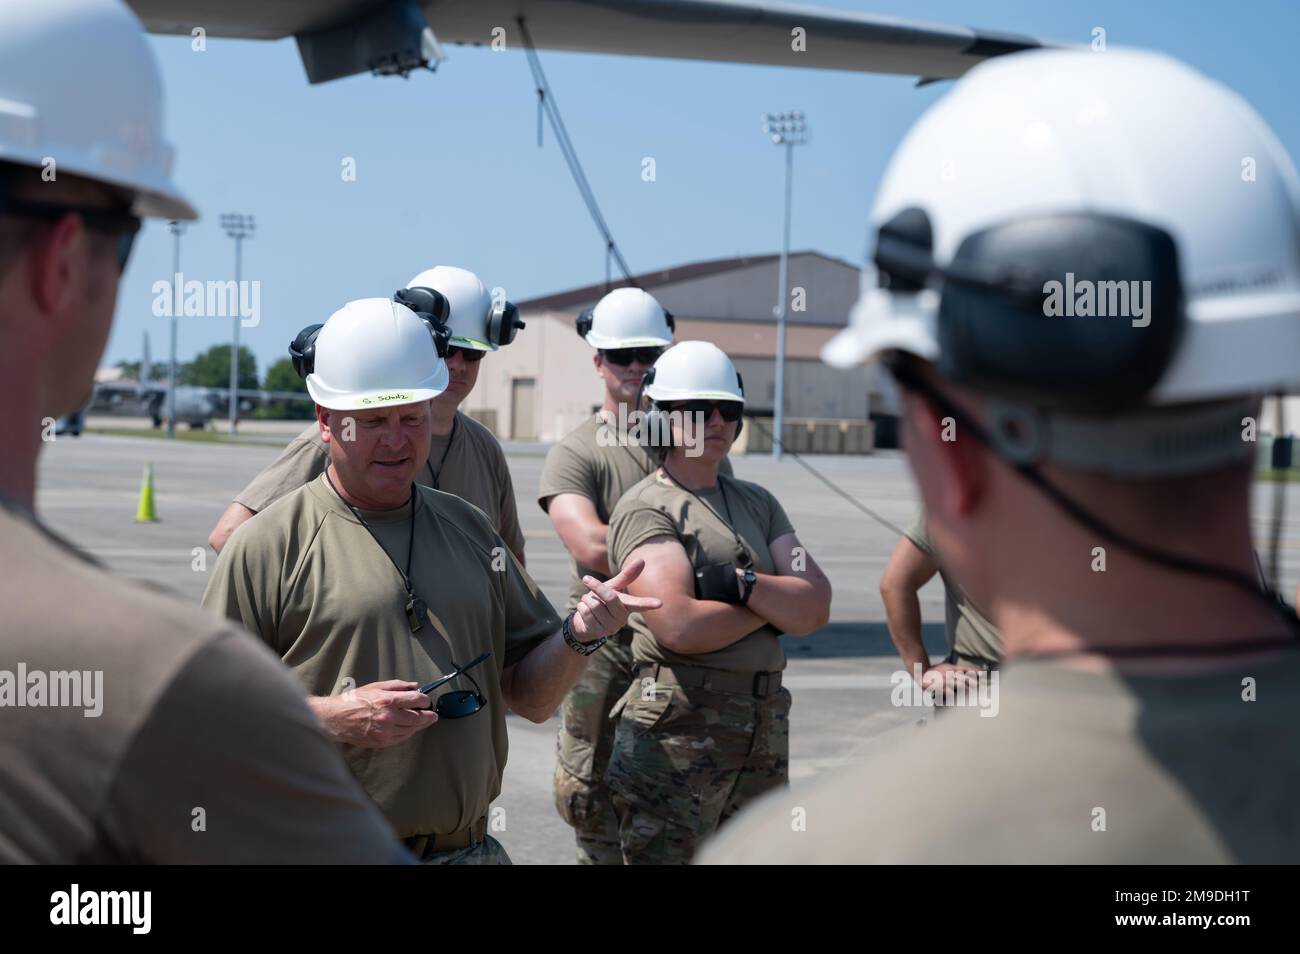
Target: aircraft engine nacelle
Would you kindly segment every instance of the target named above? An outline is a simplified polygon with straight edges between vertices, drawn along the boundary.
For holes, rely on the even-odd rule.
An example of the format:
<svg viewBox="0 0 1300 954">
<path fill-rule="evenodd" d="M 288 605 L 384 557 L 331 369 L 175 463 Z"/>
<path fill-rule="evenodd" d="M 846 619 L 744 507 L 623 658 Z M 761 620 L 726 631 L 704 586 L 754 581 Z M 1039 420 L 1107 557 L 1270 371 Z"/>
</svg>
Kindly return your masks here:
<svg viewBox="0 0 1300 954">
<path fill-rule="evenodd" d="M 310 83 L 315 84 L 368 71 L 380 75 L 408 75 L 412 70 L 424 68 L 433 70 L 445 57 L 433 32 L 415 0 L 397 0 L 370 9 L 362 16 L 333 27 L 296 34 L 295 38 Z"/>
</svg>

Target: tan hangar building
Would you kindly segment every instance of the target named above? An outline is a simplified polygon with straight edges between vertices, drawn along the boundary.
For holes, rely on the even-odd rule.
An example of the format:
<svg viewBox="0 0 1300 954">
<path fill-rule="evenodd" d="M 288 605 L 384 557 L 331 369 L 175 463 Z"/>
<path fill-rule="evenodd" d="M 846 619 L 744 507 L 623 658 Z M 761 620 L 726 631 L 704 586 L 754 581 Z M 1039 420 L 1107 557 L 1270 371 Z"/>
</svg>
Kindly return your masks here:
<svg viewBox="0 0 1300 954">
<path fill-rule="evenodd" d="M 873 432 L 886 443 L 897 411 L 887 378 L 875 368 L 834 370 L 820 362 L 819 349 L 846 324 L 848 313 L 859 292 L 860 268 L 816 251 L 802 251 L 790 256 L 791 306 L 787 316 L 786 405 L 786 446 L 800 452 L 864 452 L 873 448 Z M 580 311 L 595 304 L 609 288 L 628 283 L 596 284 L 516 303 L 527 325 L 515 342 L 488 358 L 464 409 L 489 426 L 501 439 L 554 442 L 578 425 L 601 401 L 601 384 L 591 362 L 592 349 L 576 335 L 574 321 Z M 757 413 L 759 426 L 745 429 L 749 451 L 768 450 L 773 406 L 777 328 L 772 309 L 778 294 L 779 255 L 761 255 L 691 263 L 635 276 L 635 284 L 653 294 L 676 318 L 676 340 L 708 340 L 730 354 L 745 382 L 748 409 Z"/>
</svg>

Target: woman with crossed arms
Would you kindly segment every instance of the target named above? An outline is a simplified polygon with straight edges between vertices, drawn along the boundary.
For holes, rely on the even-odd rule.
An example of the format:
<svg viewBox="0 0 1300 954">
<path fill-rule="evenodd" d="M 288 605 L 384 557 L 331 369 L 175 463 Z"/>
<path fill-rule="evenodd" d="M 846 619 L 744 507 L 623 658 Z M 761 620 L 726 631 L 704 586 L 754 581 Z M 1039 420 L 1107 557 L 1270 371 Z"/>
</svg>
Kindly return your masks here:
<svg viewBox="0 0 1300 954">
<path fill-rule="evenodd" d="M 831 599 L 830 583 L 801 544 L 780 503 L 760 485 L 719 474 L 719 466 L 742 427 L 743 385 L 730 359 L 711 343 L 691 340 L 665 351 L 644 380 L 644 393 L 652 402 L 646 426 L 661 466 L 626 492 L 611 515 L 608 544 L 611 569 L 643 559 L 646 566 L 631 591 L 659 595 L 663 607 L 631 617 L 636 681 L 610 714 L 619 721 L 607 777 L 618 818 L 624 863 L 688 863 L 702 840 L 758 795 L 788 783 L 790 693 L 780 685 L 786 662 L 779 634 L 806 635 L 828 623 Z"/>
</svg>

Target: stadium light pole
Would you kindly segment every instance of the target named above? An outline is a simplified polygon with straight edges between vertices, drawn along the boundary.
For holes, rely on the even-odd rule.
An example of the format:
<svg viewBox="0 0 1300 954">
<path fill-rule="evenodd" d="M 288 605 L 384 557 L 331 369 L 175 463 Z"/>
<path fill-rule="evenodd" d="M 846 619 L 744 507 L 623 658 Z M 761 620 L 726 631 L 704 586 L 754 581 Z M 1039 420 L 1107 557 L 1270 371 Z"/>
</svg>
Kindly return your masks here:
<svg viewBox="0 0 1300 954">
<path fill-rule="evenodd" d="M 233 213 L 220 215 L 221 225 L 227 236 L 235 240 L 235 267 L 236 301 L 240 300 L 240 293 L 242 254 L 242 240 L 252 237 L 255 225 L 253 216 Z M 233 332 L 230 375 L 229 414 L 229 434 L 234 437 L 237 433 L 239 332 L 241 320 L 237 306 L 232 321 Z"/>
<path fill-rule="evenodd" d="M 178 289 L 174 285 L 172 289 L 172 314 L 170 323 L 169 378 L 167 397 L 167 411 L 168 417 L 167 438 L 175 439 L 177 357 L 178 317 L 174 308 L 179 299 Z M 177 220 L 170 220 L 167 225 L 167 229 L 174 237 L 172 282 L 178 284 L 180 280 L 180 239 L 185 226 Z"/>
<path fill-rule="evenodd" d="M 784 434 L 784 399 L 787 303 L 788 299 L 788 267 L 792 204 L 793 147 L 807 143 L 807 126 L 802 110 L 763 115 L 763 130 L 773 144 L 784 147 L 786 154 L 785 194 L 783 242 L 779 270 L 779 297 L 774 312 L 777 322 L 777 337 L 774 398 L 774 437 L 772 455 L 775 460 L 781 460 Z"/>
</svg>

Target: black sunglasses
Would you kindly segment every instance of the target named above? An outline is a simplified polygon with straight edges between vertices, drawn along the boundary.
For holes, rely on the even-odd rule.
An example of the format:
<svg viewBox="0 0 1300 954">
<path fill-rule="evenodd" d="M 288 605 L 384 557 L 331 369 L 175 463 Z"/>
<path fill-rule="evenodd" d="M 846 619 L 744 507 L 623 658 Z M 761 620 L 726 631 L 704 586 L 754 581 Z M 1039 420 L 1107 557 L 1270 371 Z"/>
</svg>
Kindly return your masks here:
<svg viewBox="0 0 1300 954">
<path fill-rule="evenodd" d="M 732 423 L 740 420 L 743 414 L 743 403 L 735 401 L 694 400 L 692 401 L 674 403 L 668 406 L 669 411 L 683 412 L 691 415 L 700 414 L 706 422 L 711 416 L 714 409 L 718 410 L 725 422 Z"/>
<path fill-rule="evenodd" d="M 437 698 L 433 707 L 439 718 L 454 719 L 464 718 L 476 713 L 485 707 L 486 701 L 477 682 L 468 671 L 491 657 L 491 652 L 485 652 L 463 667 L 452 661 L 455 670 L 450 674 L 420 687 L 417 691 L 428 694 L 461 675 L 465 675 L 474 685 L 476 691 L 462 690 L 454 690 L 443 694 Z"/>
<path fill-rule="evenodd" d="M 466 362 L 475 363 L 481 360 L 487 352 L 453 345 L 449 345 L 447 349 L 445 357 L 449 358 L 457 354 L 459 354 Z"/>
<path fill-rule="evenodd" d="M 634 362 L 638 362 L 644 365 L 652 365 L 662 355 L 664 348 L 657 347 L 644 347 L 600 350 L 603 358 L 612 364 L 625 367 L 630 365 Z"/>
<path fill-rule="evenodd" d="M 113 209 L 58 205 L 50 205 L 11 200 L 0 200 L 0 211 L 17 216 L 55 221 L 68 214 L 79 215 L 87 229 L 98 233 L 118 236 L 116 254 L 119 272 L 124 271 L 138 233 L 141 227 L 141 219 L 124 208 Z"/>
</svg>

